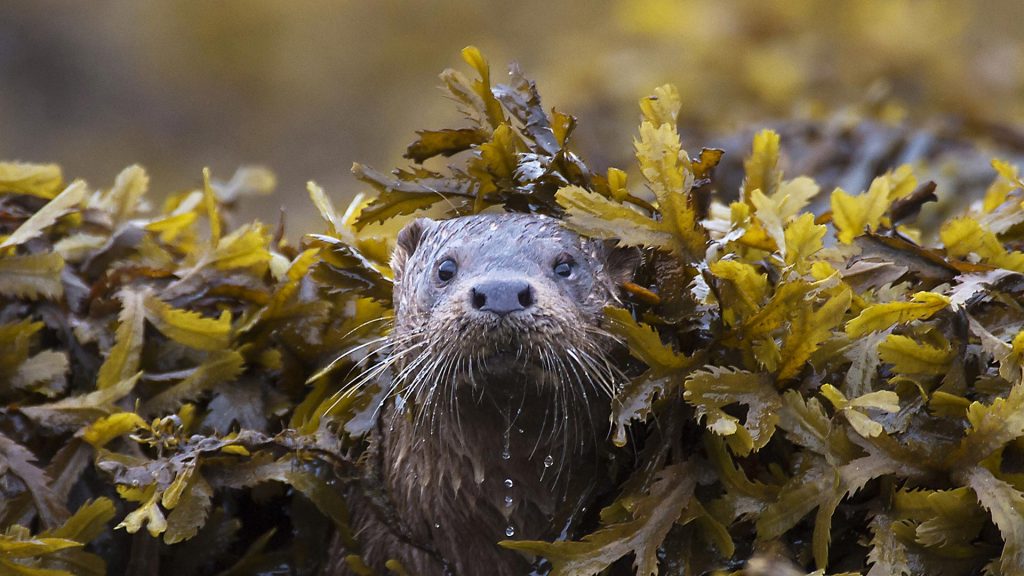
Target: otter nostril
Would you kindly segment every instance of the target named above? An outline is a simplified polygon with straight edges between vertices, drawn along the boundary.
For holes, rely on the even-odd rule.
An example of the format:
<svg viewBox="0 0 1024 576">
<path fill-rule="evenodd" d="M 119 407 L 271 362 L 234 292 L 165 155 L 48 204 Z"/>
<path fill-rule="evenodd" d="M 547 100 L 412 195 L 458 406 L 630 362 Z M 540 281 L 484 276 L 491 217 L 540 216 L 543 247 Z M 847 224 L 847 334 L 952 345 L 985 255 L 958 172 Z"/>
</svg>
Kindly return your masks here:
<svg viewBox="0 0 1024 576">
<path fill-rule="evenodd" d="M 471 300 L 472 304 L 475 309 L 479 309 L 483 308 L 486 304 L 486 295 L 482 292 L 478 291 L 474 288 L 475 289 L 471 289 Z"/>
<path fill-rule="evenodd" d="M 531 307 L 534 301 L 531 287 L 527 286 L 518 293 L 518 300 L 522 307 L 525 308 Z"/>
</svg>

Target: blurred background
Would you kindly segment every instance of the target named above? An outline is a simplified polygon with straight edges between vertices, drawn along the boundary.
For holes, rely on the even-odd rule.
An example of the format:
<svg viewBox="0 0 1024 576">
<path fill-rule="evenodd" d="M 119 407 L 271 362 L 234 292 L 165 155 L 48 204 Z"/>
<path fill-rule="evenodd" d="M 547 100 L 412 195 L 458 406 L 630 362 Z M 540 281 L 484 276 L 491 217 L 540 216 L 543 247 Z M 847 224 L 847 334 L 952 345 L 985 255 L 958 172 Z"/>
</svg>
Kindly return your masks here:
<svg viewBox="0 0 1024 576">
<path fill-rule="evenodd" d="M 538 83 L 545 104 L 580 118 L 577 146 L 592 167 L 629 166 L 638 115 L 637 100 L 665 82 L 677 84 L 685 102 L 680 122 L 686 147 L 696 149 L 712 136 L 773 119 L 822 117 L 836 110 L 885 102 L 878 114 L 891 120 L 926 121 L 929 117 L 950 115 L 968 122 L 1021 126 L 1024 117 L 1024 2 L 1005 0 L 978 2 L 917 0 L 839 1 L 596 0 L 306 1 L 237 0 L 103 1 L 4 0 L 0 5 L 0 158 L 61 163 L 67 177 L 85 177 L 92 186 L 107 187 L 121 168 L 136 161 L 148 168 L 157 195 L 199 184 L 203 165 L 225 180 L 242 164 L 264 164 L 278 173 L 278 194 L 246 206 L 244 216 L 275 221 L 279 205 L 287 205 L 291 234 L 314 225 L 304 182 L 317 179 L 340 204 L 364 187 L 348 173 L 353 160 L 386 170 L 398 164 L 416 129 L 460 126 L 454 106 L 441 95 L 437 74 L 447 66 L 465 69 L 458 52 L 473 43 L 489 57 L 496 82 L 513 59 Z"/>
</svg>

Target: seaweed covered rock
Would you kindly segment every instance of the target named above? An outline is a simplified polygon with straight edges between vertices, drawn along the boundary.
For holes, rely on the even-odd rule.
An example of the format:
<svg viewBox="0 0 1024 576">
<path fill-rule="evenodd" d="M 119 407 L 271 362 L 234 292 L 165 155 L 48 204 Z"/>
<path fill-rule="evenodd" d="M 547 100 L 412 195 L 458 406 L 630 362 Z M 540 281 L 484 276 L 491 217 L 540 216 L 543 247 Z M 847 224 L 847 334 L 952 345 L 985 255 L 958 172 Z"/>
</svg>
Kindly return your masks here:
<svg viewBox="0 0 1024 576">
<path fill-rule="evenodd" d="M 391 285 L 387 259 L 397 229 L 415 216 L 447 217 L 501 209 L 552 215 L 580 234 L 642 249 L 644 263 L 626 290 L 628 307 L 605 309 L 609 328 L 635 358 L 625 369 L 630 378 L 612 401 L 608 448 L 618 454 L 606 472 L 611 489 L 556 542 L 506 540 L 500 545 L 537 557 L 537 570 L 554 574 L 698 574 L 729 570 L 888 574 L 1024 574 L 1024 251 L 1024 182 L 1011 161 L 992 160 L 991 185 L 977 186 L 977 164 L 937 172 L 931 156 L 847 150 L 858 186 L 823 191 L 812 163 L 792 162 L 808 173 L 783 174 L 787 153 L 786 139 L 767 129 L 736 150 L 711 148 L 693 157 L 683 150 L 676 123 L 680 96 L 668 85 L 642 100 L 634 170 L 592 170 L 571 148 L 575 118 L 542 108 L 536 87 L 513 66 L 508 84 L 492 84 L 487 62 L 471 47 L 463 53 L 477 78 L 448 70 L 441 76 L 469 126 L 421 132 L 405 155 L 414 163 L 389 175 L 355 164 L 355 175 L 375 189 L 341 214 L 316 184 L 308 190 L 326 225 L 296 247 L 259 222 L 232 227 L 227 213 L 239 198 L 274 187 L 268 172 L 246 168 L 224 183 L 205 174 L 201 188 L 172 195 L 155 211 L 145 198 L 149 180 L 138 166 L 125 169 L 108 189 L 94 190 L 50 165 L 0 163 L 0 531 L 0 569 L 9 574 L 185 574 L 316 573 L 333 560 L 365 575 L 345 500 L 355 489 L 387 501 L 368 475 L 362 435 L 375 419 L 383 385 L 371 380 L 356 388 L 389 330 Z M 977 195 L 974 202 L 949 203 L 950 190 Z"/>
</svg>

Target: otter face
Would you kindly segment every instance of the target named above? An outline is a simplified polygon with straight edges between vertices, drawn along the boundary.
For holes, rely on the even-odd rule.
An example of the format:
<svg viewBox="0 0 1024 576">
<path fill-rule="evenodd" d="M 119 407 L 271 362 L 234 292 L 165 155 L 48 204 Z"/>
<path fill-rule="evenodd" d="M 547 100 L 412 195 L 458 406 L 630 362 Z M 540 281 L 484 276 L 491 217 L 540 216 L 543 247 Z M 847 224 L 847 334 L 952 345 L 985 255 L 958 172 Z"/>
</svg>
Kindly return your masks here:
<svg viewBox="0 0 1024 576">
<path fill-rule="evenodd" d="M 442 221 L 418 219 L 401 231 L 391 264 L 395 274 L 396 325 L 392 337 L 396 350 L 428 350 L 432 356 L 442 358 L 437 376 L 444 378 L 464 376 L 472 385 L 491 385 L 544 374 L 563 380 L 582 379 L 608 367 L 604 357 L 613 340 L 599 326 L 603 306 L 616 301 L 616 284 L 633 272 L 628 258 L 615 257 L 603 242 L 582 239 L 549 217 L 521 214 L 471 216 Z M 407 376 L 415 378 L 423 370 L 430 371 L 436 362 L 424 362 L 417 368 L 406 368 Z M 411 362 L 402 362 L 397 365 L 414 366 L 421 353 L 409 353 Z M 610 391 L 610 378 L 605 375 L 601 384 Z"/>
</svg>

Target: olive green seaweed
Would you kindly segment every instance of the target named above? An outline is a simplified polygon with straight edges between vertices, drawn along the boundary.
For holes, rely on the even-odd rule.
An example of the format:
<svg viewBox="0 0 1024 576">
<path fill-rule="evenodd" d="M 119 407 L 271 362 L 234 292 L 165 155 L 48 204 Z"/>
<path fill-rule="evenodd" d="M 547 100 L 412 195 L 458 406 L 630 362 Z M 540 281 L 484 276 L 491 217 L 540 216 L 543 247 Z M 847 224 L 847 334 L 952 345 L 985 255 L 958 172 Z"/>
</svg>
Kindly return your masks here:
<svg viewBox="0 0 1024 576">
<path fill-rule="evenodd" d="M 307 188 L 324 226 L 294 246 L 285 231 L 256 222 L 232 226 L 231 206 L 276 184 L 268 170 L 248 166 L 226 181 L 205 172 L 193 188 L 154 201 L 145 170 L 131 165 L 106 189 L 66 180 L 58 166 L 0 162 L 0 572 L 27 575 L 133 573 L 248 574 L 287 566 L 296 574 L 315 574 L 331 553 L 367 575 L 349 519 L 346 497 L 363 467 L 364 433 L 376 412 L 378 382 L 360 382 L 391 325 L 391 273 L 387 263 L 397 230 L 415 216 L 446 218 L 489 210 L 529 211 L 554 216 L 580 234 L 636 248 L 643 259 L 619 306 L 606 310 L 606 327 L 634 357 L 613 408 L 607 451 L 616 455 L 600 513 L 581 517 L 560 542 L 505 540 L 501 545 L 539 558 L 552 575 L 737 573 L 773 562 L 795 574 L 1024 574 L 1024 184 L 1010 163 L 993 161 L 993 185 L 978 192 L 978 202 L 935 225 L 915 224 L 936 184 L 917 180 L 921 166 L 894 166 L 863 189 L 822 192 L 812 174 L 784 174 L 785 141 L 768 129 L 756 134 L 750 149 L 724 151 L 745 158 L 741 190 L 720 190 L 715 181 L 721 149 L 689 154 L 679 136 L 680 92 L 667 84 L 640 100 L 640 127 L 632 139 L 636 166 L 595 170 L 572 149 L 576 118 L 543 107 L 537 89 L 515 65 L 499 85 L 482 53 L 471 47 L 462 52 L 473 77 L 449 69 L 442 83 L 466 119 L 462 127 L 418 131 L 406 154 L 411 164 L 387 174 L 356 163 L 352 172 L 369 188 L 341 213 L 315 182 Z"/>
</svg>

